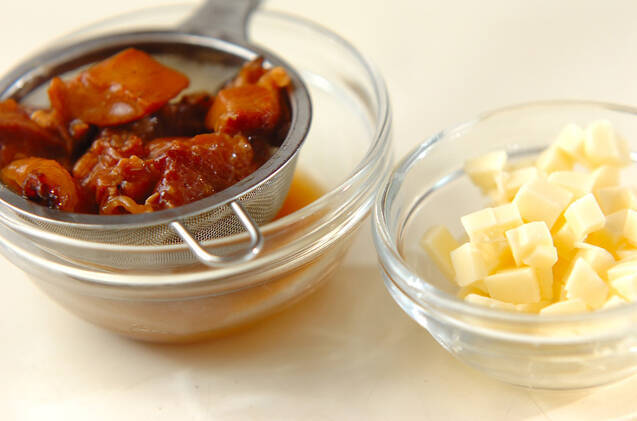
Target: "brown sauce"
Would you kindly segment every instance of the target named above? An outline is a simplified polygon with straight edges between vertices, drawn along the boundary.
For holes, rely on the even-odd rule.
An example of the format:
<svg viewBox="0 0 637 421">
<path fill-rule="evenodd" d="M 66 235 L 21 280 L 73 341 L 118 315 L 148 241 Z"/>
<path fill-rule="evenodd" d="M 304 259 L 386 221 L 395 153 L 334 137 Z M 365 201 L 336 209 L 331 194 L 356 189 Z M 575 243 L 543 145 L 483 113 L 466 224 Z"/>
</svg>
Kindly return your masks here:
<svg viewBox="0 0 637 421">
<path fill-rule="evenodd" d="M 289 191 L 284 202 L 275 219 L 281 218 L 294 212 L 310 204 L 322 196 L 325 192 L 323 188 L 311 177 L 301 169 L 297 169 L 293 177 Z"/>
</svg>

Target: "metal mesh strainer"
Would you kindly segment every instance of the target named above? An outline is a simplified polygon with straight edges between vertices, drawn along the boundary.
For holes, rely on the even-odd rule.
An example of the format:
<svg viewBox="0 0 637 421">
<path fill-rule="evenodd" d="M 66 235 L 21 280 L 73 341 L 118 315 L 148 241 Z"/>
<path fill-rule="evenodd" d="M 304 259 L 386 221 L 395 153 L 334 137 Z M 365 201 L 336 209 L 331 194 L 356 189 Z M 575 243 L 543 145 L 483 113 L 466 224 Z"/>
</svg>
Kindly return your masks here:
<svg viewBox="0 0 637 421">
<path fill-rule="evenodd" d="M 308 91 L 299 76 L 289 65 L 271 53 L 250 44 L 245 37 L 246 20 L 259 2 L 254 0 L 214 1 L 207 2 L 176 30 L 118 33 L 48 50 L 26 61 L 0 80 L 0 98 L 21 100 L 54 77 L 77 69 L 107 57 L 127 47 L 134 47 L 156 55 L 178 56 L 196 66 L 211 63 L 235 71 L 246 61 L 263 55 L 266 65 L 285 66 L 292 82 L 289 92 L 291 115 L 290 129 L 285 139 L 267 162 L 252 174 L 231 187 L 201 200 L 176 208 L 146 214 L 126 215 L 93 215 L 61 212 L 40 206 L 20 197 L 0 184 L 0 206 L 4 222 L 11 227 L 29 235 L 45 248 L 65 257 L 116 267 L 139 267 L 167 262 L 172 266 L 192 260 L 192 253 L 201 262 L 213 266 L 251 259 L 261 250 L 263 239 L 258 225 L 270 221 L 277 213 L 288 191 L 294 170 L 298 151 L 308 131 L 311 118 L 311 107 Z M 250 246 L 237 249 L 236 245 L 228 248 L 226 253 L 219 255 L 208 253 L 199 243 L 239 233 L 247 230 L 250 237 Z M 157 246 L 156 257 L 146 252 L 146 258 L 130 262 L 122 258 L 123 253 L 106 256 L 94 250 L 116 250 L 119 244 L 123 248 Z M 184 250 L 170 246 L 183 243 L 188 246 L 191 252 L 184 255 Z M 47 234 L 54 240 L 41 241 L 43 236 L 32 233 Z M 81 243 L 90 243 L 93 247 L 80 247 Z M 108 245 L 101 249 L 96 244 Z"/>
</svg>

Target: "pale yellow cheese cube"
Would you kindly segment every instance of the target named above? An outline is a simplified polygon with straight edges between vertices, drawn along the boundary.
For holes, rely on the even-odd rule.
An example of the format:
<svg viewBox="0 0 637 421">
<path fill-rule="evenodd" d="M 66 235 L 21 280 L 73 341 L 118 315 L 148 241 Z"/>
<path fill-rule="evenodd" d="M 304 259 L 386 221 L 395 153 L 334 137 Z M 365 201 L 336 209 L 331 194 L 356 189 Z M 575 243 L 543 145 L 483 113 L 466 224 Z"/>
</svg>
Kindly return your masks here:
<svg viewBox="0 0 637 421">
<path fill-rule="evenodd" d="M 576 260 L 570 273 L 566 281 L 565 287 L 567 300 L 579 298 L 591 308 L 596 309 L 602 306 L 605 302 L 609 293 L 609 289 L 605 282 L 600 277 L 586 260 L 580 258 Z"/>
<path fill-rule="evenodd" d="M 572 202 L 564 213 L 566 222 L 577 238 L 584 239 L 590 233 L 602 229 L 605 224 L 605 217 L 594 196 L 590 193 Z"/>
<path fill-rule="evenodd" d="M 448 280 L 454 280 L 455 274 L 451 261 L 450 253 L 459 247 L 460 243 L 456 240 L 446 227 L 442 226 L 434 226 L 428 230 L 422 238 L 420 243 L 421 245 L 443 274 Z"/>
<path fill-rule="evenodd" d="M 553 271 L 551 267 L 534 267 L 535 270 L 540 290 L 540 295 L 542 300 L 549 301 L 553 299 L 554 289 L 554 276 Z"/>
<path fill-rule="evenodd" d="M 624 298 L 629 301 L 637 301 L 637 274 L 633 274 L 625 276 L 610 281 L 611 286 Z"/>
<path fill-rule="evenodd" d="M 541 309 L 551 304 L 549 301 L 542 301 L 535 303 L 519 304 L 515 305 L 515 307 L 518 312 L 529 313 L 533 313 L 537 314 Z"/>
<path fill-rule="evenodd" d="M 612 281 L 623 277 L 637 274 L 637 261 L 631 261 L 619 262 L 615 265 L 607 269 L 607 277 L 609 281 Z"/>
<path fill-rule="evenodd" d="M 539 312 L 540 315 L 552 315 L 569 314 L 573 314 L 580 313 L 588 311 L 588 307 L 582 300 L 578 299 L 570 299 L 572 300 L 561 301 L 542 308 Z"/>
<path fill-rule="evenodd" d="M 488 197 L 492 200 L 493 206 L 497 206 L 508 203 L 509 201 L 502 193 L 498 188 L 494 188 L 485 192 Z"/>
<path fill-rule="evenodd" d="M 591 192 L 594 181 L 591 174 L 577 171 L 556 171 L 549 175 L 548 181 L 553 184 L 572 192 L 575 199 L 579 198 Z"/>
<path fill-rule="evenodd" d="M 601 188 L 614 186 L 619 185 L 621 177 L 621 170 L 619 167 L 608 165 L 602 165 L 594 170 L 591 174 L 593 181 L 592 191 L 595 191 Z"/>
<path fill-rule="evenodd" d="M 603 248 L 611 252 L 613 252 L 620 245 L 624 238 L 624 231 L 628 210 L 623 210 L 607 215 L 604 227 L 597 231 L 593 232 L 586 238 L 586 242 Z"/>
<path fill-rule="evenodd" d="M 604 309 L 612 308 L 628 303 L 625 299 L 620 296 L 613 294 L 607 300 L 602 307 Z"/>
<path fill-rule="evenodd" d="M 635 202 L 635 196 L 633 191 L 629 188 L 625 186 L 614 186 L 610 187 L 606 187 L 599 189 L 595 192 L 595 196 L 603 212 L 607 215 L 622 210 L 631 208 Z"/>
<path fill-rule="evenodd" d="M 490 241 L 494 236 L 494 231 L 497 226 L 496 218 L 492 208 L 485 208 L 461 217 L 461 222 L 471 242 L 477 242 Z"/>
<path fill-rule="evenodd" d="M 633 260 L 637 259 L 637 248 L 633 247 L 629 245 L 625 245 L 618 247 L 615 253 L 618 259 L 622 260 Z"/>
<path fill-rule="evenodd" d="M 554 143 L 554 145 L 562 150 L 572 158 L 578 161 L 582 161 L 584 157 L 584 143 L 585 139 L 584 130 L 574 123 L 571 123 L 564 127 L 559 134 Z"/>
<path fill-rule="evenodd" d="M 505 234 L 515 262 L 519 266 L 523 265 L 525 260 L 534 252 L 536 248 L 542 246 L 553 247 L 553 241 L 549 230 L 544 222 L 535 221 L 537 222 L 531 222 L 509 230 L 507 230 Z"/>
<path fill-rule="evenodd" d="M 504 240 L 504 232 L 510 228 L 518 226 L 522 224 L 522 219 L 516 206 L 512 204 L 508 204 L 492 208 L 486 208 L 461 217 L 461 222 L 467 234 L 472 242 L 487 242 L 497 240 Z"/>
<path fill-rule="evenodd" d="M 608 269 L 612 267 L 615 263 L 613 255 L 606 250 L 600 247 L 585 243 L 576 243 L 575 246 L 578 250 L 574 258 L 576 260 L 581 258 L 586 261 L 601 278 L 606 278 Z"/>
<path fill-rule="evenodd" d="M 499 233 L 498 237 L 502 238 L 505 231 L 515 227 L 520 226 L 523 222 L 518 208 L 512 203 L 507 204 L 496 207 L 494 207 L 493 210 L 498 226 L 498 231 Z"/>
<path fill-rule="evenodd" d="M 556 186 L 541 178 L 537 178 L 522 186 L 516 195 L 513 202 L 517 207 L 524 222 L 541 221 L 545 222 L 549 229 L 551 228 L 560 215 L 569 204 L 574 195 L 567 190 L 560 187 Z"/>
<path fill-rule="evenodd" d="M 602 120 L 591 123 L 585 130 L 585 136 L 584 149 L 587 161 L 594 167 L 605 165 L 624 166 L 630 162 L 629 151 L 626 141 L 617 134 L 609 121 L 605 120 Z"/>
<path fill-rule="evenodd" d="M 491 297 L 498 300 L 514 304 L 522 304 L 539 302 L 541 298 L 540 290 L 537 278 L 534 270 L 529 267 L 501 271 L 492 275 L 487 276 L 484 280 Z"/>
<path fill-rule="evenodd" d="M 633 210 L 626 210 L 626 216 L 625 220 L 623 233 L 626 240 L 633 246 L 637 246 L 637 212 Z"/>
<path fill-rule="evenodd" d="M 496 270 L 515 266 L 512 255 L 507 242 L 504 238 L 487 242 L 480 242 L 472 243 L 479 251 L 485 262 L 487 273 L 492 273 Z"/>
<path fill-rule="evenodd" d="M 536 166 L 538 170 L 547 175 L 553 172 L 570 170 L 573 168 L 574 162 L 571 157 L 561 149 L 553 146 L 552 145 L 540 154 L 536 162 Z"/>
<path fill-rule="evenodd" d="M 539 176 L 538 169 L 535 167 L 524 167 L 510 171 L 504 171 L 496 175 L 495 180 L 496 180 L 497 190 L 499 194 L 498 199 L 509 201 L 513 199 L 521 186 Z"/>
<path fill-rule="evenodd" d="M 486 265 L 482 256 L 477 248 L 470 243 L 465 243 L 451 252 L 450 256 L 455 275 L 456 283 L 462 287 L 467 286 L 476 281 L 483 279 L 487 274 Z"/>
<path fill-rule="evenodd" d="M 499 173 L 504 170 L 507 159 L 506 151 L 500 150 L 491 152 L 479 157 L 467 160 L 464 166 L 464 170 L 469 176 L 475 184 L 485 191 L 487 191 L 496 187 L 495 176 Z"/>
<path fill-rule="evenodd" d="M 465 301 L 470 303 L 479 305 L 494 309 L 511 311 L 515 311 L 517 310 L 515 305 L 491 298 L 476 294 L 468 294 L 464 299 Z"/>
<path fill-rule="evenodd" d="M 488 296 L 488 292 L 485 282 L 481 280 L 473 283 L 467 286 L 460 288 L 457 294 L 458 298 L 464 299 L 467 295 L 471 294 L 475 294 L 484 296 Z"/>
<path fill-rule="evenodd" d="M 572 229 L 568 225 L 565 220 L 563 223 L 554 227 L 553 232 L 553 238 L 554 244 L 557 249 L 559 253 L 563 254 L 569 252 L 573 249 L 575 243 L 580 240 Z"/>
<path fill-rule="evenodd" d="M 554 246 L 538 245 L 532 252 L 522 259 L 522 261 L 525 265 L 530 266 L 534 268 L 550 268 L 557 262 L 558 258 L 557 250 Z"/>
</svg>

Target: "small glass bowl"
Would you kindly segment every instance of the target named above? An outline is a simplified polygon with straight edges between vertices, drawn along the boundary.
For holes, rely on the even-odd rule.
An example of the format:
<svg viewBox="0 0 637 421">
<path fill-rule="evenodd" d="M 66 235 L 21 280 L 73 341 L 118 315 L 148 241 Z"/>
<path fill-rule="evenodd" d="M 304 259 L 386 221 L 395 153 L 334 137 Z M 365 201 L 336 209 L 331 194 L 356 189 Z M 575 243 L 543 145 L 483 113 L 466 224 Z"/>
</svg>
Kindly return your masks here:
<svg viewBox="0 0 637 421">
<path fill-rule="evenodd" d="M 394 299 L 406 313 L 426 329 L 451 354 L 473 367 L 503 381 L 531 388 L 564 389 L 587 387 L 602 384 L 626 377 L 637 370 L 637 303 L 611 309 L 577 315 L 545 316 L 500 311 L 467 303 L 456 297 L 457 288 L 444 278 L 419 245 L 422 234 L 433 225 L 446 225 L 457 238 L 462 238 L 461 216 L 489 205 L 490 201 L 471 182 L 462 170 L 465 160 L 494 150 L 505 149 L 513 160 L 529 159 L 549 144 L 564 125 L 574 122 L 584 126 L 595 119 L 608 119 L 631 143 L 632 149 L 637 149 L 637 109 L 610 104 L 560 101 L 524 104 L 491 112 L 429 138 L 401 161 L 382 190 L 374 209 L 373 233 L 385 284 Z M 634 164 L 624 182 L 634 184 Z"/>
<path fill-rule="evenodd" d="M 249 261 L 215 269 L 196 264 L 167 268 L 148 267 L 136 270 L 119 267 L 106 259 L 102 265 L 94 263 L 100 254 L 124 256 L 131 261 L 155 253 L 166 252 L 166 246 L 130 247 L 70 239 L 54 233 L 27 227 L 15 214 L 0 208 L 0 251 L 12 262 L 22 268 L 41 289 L 63 306 L 86 320 L 123 335 L 142 340 L 160 342 L 178 342 L 191 341 L 223 333 L 262 318 L 314 291 L 332 274 L 346 253 L 354 234 L 369 211 L 382 182 L 389 172 L 391 164 L 390 141 L 391 113 L 385 86 L 379 74 L 351 45 L 336 35 L 315 24 L 289 15 L 258 9 L 250 18 L 249 28 L 250 38 L 287 60 L 302 76 L 311 94 L 314 115 L 312 125 L 297 162 L 297 171 L 316 182 L 325 193 L 316 201 L 289 215 L 262 226 L 265 247 L 257 257 Z M 195 9 L 193 4 L 160 7 L 113 18 L 79 31 L 60 40 L 66 42 L 117 30 L 173 27 Z M 248 243 L 247 235 L 242 234 L 204 242 L 205 247 L 213 252 L 224 249 L 227 245 Z M 90 262 L 73 260 L 56 252 L 56 246 L 83 248 L 94 256 Z M 170 253 L 190 253 L 184 244 L 170 246 Z"/>
</svg>

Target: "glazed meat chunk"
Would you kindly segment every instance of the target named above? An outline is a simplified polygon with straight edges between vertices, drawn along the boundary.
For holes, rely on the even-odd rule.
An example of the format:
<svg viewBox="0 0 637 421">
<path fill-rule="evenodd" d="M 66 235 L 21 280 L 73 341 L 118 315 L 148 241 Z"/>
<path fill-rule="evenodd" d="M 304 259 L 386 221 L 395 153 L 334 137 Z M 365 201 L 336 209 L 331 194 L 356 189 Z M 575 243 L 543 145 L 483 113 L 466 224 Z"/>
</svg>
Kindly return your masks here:
<svg viewBox="0 0 637 421">
<path fill-rule="evenodd" d="M 42 158 L 31 157 L 15 160 L 9 165 L 2 169 L 1 176 L 2 180 L 8 187 L 35 202 L 52 208 L 71 212 L 80 210 L 80 197 L 76 183 L 71 174 L 56 161 Z"/>
<path fill-rule="evenodd" d="M 161 173 L 160 179 L 154 192 L 147 201 L 155 210 L 176 207 L 209 196 L 230 186 L 251 173 L 259 166 L 253 159 L 254 155 L 252 147 L 245 137 L 237 135 L 233 137 L 221 134 L 204 134 L 188 139 L 157 139 L 149 145 L 149 155 Z"/>
<path fill-rule="evenodd" d="M 14 159 L 32 156 L 51 158 L 62 158 L 66 152 L 66 144 L 54 131 L 50 131 L 34 122 L 29 115 L 16 101 L 10 99 L 0 103 L 0 165 L 5 166 Z"/>
<path fill-rule="evenodd" d="M 104 127 L 123 124 L 136 120 L 156 111 L 190 84 L 188 78 L 179 72 L 163 65 L 144 52 L 134 49 L 127 49 L 110 58 L 99 63 L 80 73 L 77 77 L 66 82 L 58 78 L 53 78 L 48 92 L 52 108 L 69 121 L 76 118 L 88 123 Z"/>
</svg>

